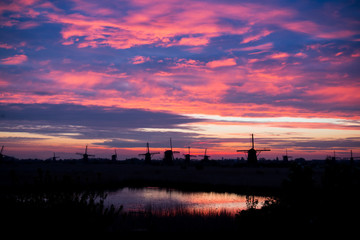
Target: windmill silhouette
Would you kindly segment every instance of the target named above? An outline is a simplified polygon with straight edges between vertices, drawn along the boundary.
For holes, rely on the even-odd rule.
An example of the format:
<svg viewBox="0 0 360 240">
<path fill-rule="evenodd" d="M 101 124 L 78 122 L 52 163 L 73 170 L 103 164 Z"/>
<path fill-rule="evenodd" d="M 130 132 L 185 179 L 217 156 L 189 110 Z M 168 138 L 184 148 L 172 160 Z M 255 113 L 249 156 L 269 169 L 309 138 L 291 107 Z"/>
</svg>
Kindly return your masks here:
<svg viewBox="0 0 360 240">
<path fill-rule="evenodd" d="M 196 155 L 191 155 L 190 152 L 190 146 L 188 146 L 188 154 L 184 154 L 185 158 L 185 164 L 189 164 L 190 162 L 190 158 L 192 157 L 196 157 Z"/>
<path fill-rule="evenodd" d="M 340 160 L 340 157 L 337 157 L 334 149 L 333 154 L 333 156 L 327 156 L 327 161 L 329 162 L 330 161 L 335 162 L 337 159 Z"/>
<path fill-rule="evenodd" d="M 0 153 L 0 163 L 2 161 L 4 157 L 3 152 L 4 146 L 2 146 Z"/>
<path fill-rule="evenodd" d="M 164 163 L 170 165 L 173 163 L 174 157 L 174 153 L 181 153 L 177 151 L 173 151 L 172 146 L 172 140 L 170 137 L 170 148 L 171 148 L 170 150 L 166 150 L 164 153 Z"/>
<path fill-rule="evenodd" d="M 254 138 L 252 133 L 252 145 L 251 149 L 245 150 L 237 150 L 237 152 L 244 152 L 248 154 L 248 158 L 247 156 L 248 162 L 250 164 L 256 164 L 257 162 L 257 156 L 263 151 L 269 151 L 271 150 L 267 148 L 261 149 L 255 149 L 254 144 Z"/>
<path fill-rule="evenodd" d="M 283 155 L 283 160 L 284 162 L 288 162 L 289 158 L 292 158 L 292 156 L 288 156 L 287 150 L 286 148 L 286 153 L 287 154 Z"/>
<path fill-rule="evenodd" d="M 203 156 L 203 157 L 202 161 L 207 162 L 205 161 L 209 161 L 209 157 L 211 156 L 206 155 L 207 151 L 207 148 L 205 148 L 204 155 L 200 155 L 198 156 Z"/>
<path fill-rule="evenodd" d="M 10 158 L 8 159 L 14 158 L 3 154 L 4 148 L 4 144 L 1 148 L 0 153 L 0 163 L 4 160 Z"/>
<path fill-rule="evenodd" d="M 75 153 L 78 155 L 82 155 L 83 157 L 83 159 L 81 159 L 85 162 L 88 162 L 89 158 L 89 156 L 94 156 L 96 155 L 91 155 L 87 154 L 87 150 L 88 146 L 86 144 L 85 152 L 83 153 Z"/>
<path fill-rule="evenodd" d="M 353 157 L 353 154 L 351 149 L 350 152 L 350 163 L 353 164 L 355 159 L 360 159 L 360 157 Z"/>
<path fill-rule="evenodd" d="M 139 156 L 145 156 L 145 162 L 146 164 L 150 164 L 151 162 L 152 155 L 156 154 L 160 154 L 160 152 L 158 152 L 150 153 L 149 143 L 147 141 L 147 152 L 143 154 L 139 154 Z"/>
<path fill-rule="evenodd" d="M 117 161 L 117 153 L 115 148 L 114 152 L 115 151 L 113 155 L 111 157 L 112 162 L 113 161 Z"/>
<path fill-rule="evenodd" d="M 54 154 L 56 153 L 54 151 L 52 159 L 54 161 L 56 161 L 57 158 L 60 158 Z"/>
</svg>

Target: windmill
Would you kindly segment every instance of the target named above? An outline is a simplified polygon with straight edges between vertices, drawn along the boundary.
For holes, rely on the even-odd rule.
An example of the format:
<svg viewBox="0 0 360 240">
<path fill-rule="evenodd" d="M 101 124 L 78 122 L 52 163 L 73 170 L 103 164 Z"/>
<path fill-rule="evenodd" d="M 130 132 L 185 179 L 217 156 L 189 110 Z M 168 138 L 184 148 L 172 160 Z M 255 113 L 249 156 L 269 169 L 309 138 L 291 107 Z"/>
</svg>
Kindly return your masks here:
<svg viewBox="0 0 360 240">
<path fill-rule="evenodd" d="M 257 162 L 257 156 L 263 151 L 269 151 L 271 150 L 267 148 L 261 149 L 255 149 L 254 144 L 254 138 L 252 133 L 252 145 L 251 149 L 245 150 L 237 150 L 237 152 L 243 152 L 248 154 L 248 163 L 251 164 L 256 164 Z"/>
<path fill-rule="evenodd" d="M 170 148 L 171 148 L 170 150 L 166 150 L 164 153 L 164 163 L 167 164 L 171 165 L 173 163 L 174 157 L 174 153 L 181 153 L 177 151 L 173 151 L 172 148 L 172 141 L 170 137 Z"/>
<path fill-rule="evenodd" d="M 333 154 L 333 156 L 328 155 L 326 159 L 328 162 L 336 162 L 337 159 L 340 160 L 340 157 L 337 157 L 334 149 Z"/>
<path fill-rule="evenodd" d="M 188 146 L 188 154 L 184 154 L 185 158 L 185 163 L 188 164 L 190 163 L 190 158 L 192 157 L 196 157 L 196 155 L 191 155 L 190 152 L 190 146 Z"/>
<path fill-rule="evenodd" d="M 117 155 L 116 148 L 114 151 L 116 152 L 111 156 L 111 160 L 114 161 L 118 160 L 117 159 Z"/>
<path fill-rule="evenodd" d="M 54 154 L 56 153 L 54 151 L 52 159 L 54 161 L 56 161 L 57 158 L 60 158 Z"/>
<path fill-rule="evenodd" d="M 4 146 L 4 144 L 1 148 L 0 153 L 0 163 L 5 159 L 14 159 L 14 158 L 3 154 Z"/>
<path fill-rule="evenodd" d="M 207 149 L 208 148 L 205 148 L 204 155 L 200 155 L 198 156 L 203 156 L 203 160 L 201 161 L 209 161 L 209 157 L 211 156 L 206 155 Z"/>
<path fill-rule="evenodd" d="M 293 158 L 290 156 L 288 156 L 287 152 L 287 148 L 286 150 L 286 154 L 284 155 L 283 156 L 283 160 L 284 162 L 288 162 L 289 158 Z"/>
<path fill-rule="evenodd" d="M 2 161 L 4 157 L 3 152 L 4 146 L 2 146 L 0 153 L 0 161 Z"/>
<path fill-rule="evenodd" d="M 90 156 L 94 156 L 96 155 L 91 155 L 87 154 L 87 150 L 88 146 L 86 144 L 85 153 L 75 153 L 78 155 L 82 155 L 83 157 L 83 161 L 86 162 L 88 161 L 88 157 Z"/>
<path fill-rule="evenodd" d="M 350 162 L 353 163 L 355 159 L 360 159 L 360 157 L 353 157 L 353 154 L 351 149 L 350 152 Z"/>
<path fill-rule="evenodd" d="M 338 157 L 336 157 L 335 153 L 335 149 L 334 152 L 332 159 L 333 161 L 337 161 L 335 160 L 340 158 Z"/>
<path fill-rule="evenodd" d="M 148 142 L 147 144 L 147 152 L 143 154 L 139 154 L 139 156 L 145 156 L 145 162 L 146 164 L 150 164 L 151 162 L 152 155 L 156 154 L 160 154 L 160 152 L 158 152 L 150 153 L 149 144 Z"/>
</svg>

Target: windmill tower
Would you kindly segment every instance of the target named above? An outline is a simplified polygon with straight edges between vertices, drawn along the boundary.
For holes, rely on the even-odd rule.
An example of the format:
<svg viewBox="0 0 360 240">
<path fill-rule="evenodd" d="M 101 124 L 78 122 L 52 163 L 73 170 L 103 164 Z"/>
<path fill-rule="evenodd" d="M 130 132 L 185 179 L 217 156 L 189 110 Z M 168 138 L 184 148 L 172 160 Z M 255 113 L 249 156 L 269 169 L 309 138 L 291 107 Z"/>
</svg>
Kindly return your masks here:
<svg viewBox="0 0 360 240">
<path fill-rule="evenodd" d="M 237 152 L 243 152 L 248 154 L 247 158 L 248 160 L 248 164 L 257 164 L 257 156 L 263 151 L 269 151 L 271 150 L 266 148 L 262 149 L 255 149 L 254 144 L 254 138 L 252 133 L 252 145 L 251 149 L 245 150 L 237 150 Z"/>
<path fill-rule="evenodd" d="M 150 153 L 149 144 L 148 142 L 147 144 L 147 152 L 144 154 L 139 154 L 139 156 L 145 156 L 145 162 L 146 164 L 150 164 L 151 162 L 152 155 L 156 154 L 160 154 L 160 152 L 158 152 Z"/>
<path fill-rule="evenodd" d="M 190 162 L 190 158 L 192 157 L 196 157 L 196 155 L 191 155 L 190 152 L 190 146 L 188 146 L 188 154 L 184 154 L 185 158 L 185 164 L 189 164 Z"/>
<path fill-rule="evenodd" d="M 351 149 L 350 152 L 350 163 L 353 164 L 355 159 L 360 159 L 360 157 L 353 157 L 353 154 Z"/>
<path fill-rule="evenodd" d="M 94 156 L 96 155 L 91 155 L 87 154 L 87 150 L 88 146 L 86 144 L 85 152 L 83 153 L 75 153 L 78 155 L 82 155 L 83 157 L 83 159 L 81 159 L 85 162 L 88 162 L 89 156 Z"/>
<path fill-rule="evenodd" d="M 283 160 L 284 162 L 288 162 L 289 158 L 293 158 L 290 156 L 288 156 L 287 150 L 286 148 L 286 153 L 287 154 L 283 155 Z"/>
<path fill-rule="evenodd" d="M 340 157 L 337 157 L 336 154 L 335 149 L 333 152 L 333 156 L 327 156 L 327 161 L 330 162 L 328 161 L 335 162 L 337 161 L 335 160 L 340 160 Z"/>
<path fill-rule="evenodd" d="M 177 151 L 173 151 L 172 148 L 172 142 L 171 137 L 170 139 L 170 148 L 172 149 L 168 150 L 165 150 L 164 155 L 164 163 L 170 165 L 173 163 L 174 157 L 174 153 L 181 153 Z"/>
<path fill-rule="evenodd" d="M 199 155 L 204 157 L 203 158 L 202 161 L 205 162 L 209 161 L 209 157 L 211 156 L 206 155 L 207 151 L 207 148 L 205 148 L 204 155 Z"/>
<path fill-rule="evenodd" d="M 3 152 L 4 146 L 2 146 L 0 153 L 0 163 L 2 161 L 4 157 Z"/>
<path fill-rule="evenodd" d="M 117 161 L 117 153 L 115 148 L 114 153 L 111 157 L 112 162 L 113 161 Z"/>
<path fill-rule="evenodd" d="M 4 144 L 1 148 L 0 153 L 0 163 L 6 159 L 14 159 L 14 158 L 3 154 L 4 150 Z"/>
<path fill-rule="evenodd" d="M 52 159 L 54 161 L 56 161 L 57 158 L 60 158 L 54 154 L 56 153 L 54 151 Z"/>
</svg>

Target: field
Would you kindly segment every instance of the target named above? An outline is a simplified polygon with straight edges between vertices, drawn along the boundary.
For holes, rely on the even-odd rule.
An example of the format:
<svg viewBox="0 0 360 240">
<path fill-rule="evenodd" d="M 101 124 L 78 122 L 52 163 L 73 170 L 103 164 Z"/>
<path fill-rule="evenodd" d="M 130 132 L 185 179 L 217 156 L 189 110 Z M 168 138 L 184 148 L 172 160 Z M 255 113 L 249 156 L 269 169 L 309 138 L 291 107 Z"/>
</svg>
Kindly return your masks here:
<svg viewBox="0 0 360 240">
<path fill-rule="evenodd" d="M 86 164 L 81 162 L 52 162 L 36 161 L 34 162 L 18 161 L 16 162 L 2 165 L 0 169 L 0 185 L 5 186 L 22 186 L 33 185 L 41 183 L 61 183 L 70 182 L 74 185 L 83 186 L 95 185 L 110 186 L 108 187 L 133 184 L 148 185 L 146 186 L 157 185 L 172 187 L 193 188 L 217 190 L 237 189 L 247 191 L 275 191 L 281 188 L 284 180 L 289 176 L 289 167 L 250 167 L 198 166 L 197 165 L 184 167 L 183 165 L 175 165 L 171 166 L 161 165 L 153 165 L 125 163 L 90 163 Z"/>
</svg>

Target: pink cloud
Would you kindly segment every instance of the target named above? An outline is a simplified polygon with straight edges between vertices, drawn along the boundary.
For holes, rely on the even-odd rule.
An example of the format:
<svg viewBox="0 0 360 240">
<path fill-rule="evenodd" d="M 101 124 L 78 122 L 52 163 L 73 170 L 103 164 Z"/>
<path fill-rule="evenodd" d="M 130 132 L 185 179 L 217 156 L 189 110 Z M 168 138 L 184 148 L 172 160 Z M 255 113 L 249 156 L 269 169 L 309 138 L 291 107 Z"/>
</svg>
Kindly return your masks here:
<svg viewBox="0 0 360 240">
<path fill-rule="evenodd" d="M 1 17 L 0 26 L 7 26 L 5 27 L 17 26 L 21 29 L 26 29 L 31 28 L 38 25 L 39 24 L 31 20 L 27 21 L 21 20 L 23 21 L 19 21 L 20 18 L 29 18 L 34 19 L 38 17 L 41 13 L 33 9 L 38 4 L 39 0 L 16 0 L 14 1 L 4 1 L 0 2 L 0 13 Z M 3 13 L 6 12 L 12 12 L 8 16 L 4 16 Z"/>
<path fill-rule="evenodd" d="M 177 45 L 196 46 L 207 46 L 211 38 L 227 34 L 245 34 L 251 30 L 250 25 L 265 20 L 274 21 L 290 17 L 292 12 L 288 9 L 275 9 L 269 6 L 252 4 L 235 4 L 204 2 L 191 2 L 191 5 L 186 1 L 151 1 L 151 5 L 148 1 L 137 1 L 131 3 L 135 6 L 134 10 L 128 10 L 126 15 L 120 15 L 109 11 L 105 16 L 95 14 L 96 17 L 90 17 L 92 12 L 96 9 L 98 3 L 87 4 L 83 9 L 79 8 L 80 13 L 82 11 L 87 14 L 76 13 L 78 14 L 61 15 L 52 13 L 47 15 L 53 22 L 63 23 L 64 27 L 61 33 L 65 40 L 81 36 L 85 37 L 83 43 L 79 43 L 81 47 L 89 46 L 94 47 L 107 45 L 119 49 L 130 48 L 137 45 L 152 44 L 160 45 L 166 47 Z M 221 20 L 224 16 L 233 20 L 239 20 L 248 22 L 248 24 L 237 26 L 232 25 Z M 265 30 L 258 34 L 253 36 L 247 36 L 246 42 L 254 41 L 272 32 Z M 187 35 L 190 37 L 183 37 L 176 41 L 174 39 L 179 36 L 183 36 Z"/>
<path fill-rule="evenodd" d="M 131 61 L 132 64 L 140 64 L 150 61 L 150 57 L 138 56 L 136 56 L 132 58 Z"/>
<path fill-rule="evenodd" d="M 21 64 L 27 61 L 28 59 L 28 57 L 26 55 L 22 54 L 21 55 L 17 55 L 10 57 L 2 59 L 1 60 L 1 64 L 8 65 L 16 65 Z"/>
<path fill-rule="evenodd" d="M 305 53 L 301 52 L 297 53 L 293 56 L 301 58 L 306 58 L 307 56 Z"/>
<path fill-rule="evenodd" d="M 289 30 L 323 38 L 328 38 L 338 33 L 338 37 L 350 36 L 355 32 L 345 29 L 340 31 L 335 27 L 325 27 L 311 21 L 298 21 L 299 13 L 295 10 L 268 5 L 235 3 L 231 4 L 211 1 L 177 1 L 173 0 L 165 1 L 140 1 L 129 2 L 132 10 L 121 9 L 121 15 L 116 9 L 100 8 L 97 1 L 76 0 L 76 14 L 65 14 L 63 10 L 48 13 L 44 10 L 42 17 L 47 18 L 52 22 L 61 23 L 62 45 L 74 45 L 82 48 L 108 46 L 118 49 L 130 48 L 135 46 L 151 44 L 164 47 L 177 46 L 187 46 L 194 51 L 201 51 L 202 47 L 210 45 L 212 38 L 230 34 L 239 34 L 244 36 L 241 42 L 246 47 L 228 50 L 248 52 L 251 54 L 268 53 L 255 56 L 259 59 L 249 59 L 247 66 L 245 60 L 230 57 L 207 62 L 191 59 L 158 60 L 163 68 L 152 71 L 144 70 L 127 79 L 125 75 L 117 76 L 109 72 L 83 71 L 52 71 L 41 79 L 52 79 L 52 83 L 57 83 L 58 88 L 75 90 L 86 89 L 95 92 L 94 88 L 105 85 L 110 88 L 116 78 L 117 83 L 131 86 L 131 90 L 97 89 L 95 98 L 86 100 L 93 104 L 114 105 L 124 105 L 125 107 L 150 106 L 149 99 L 143 96 L 152 96 L 151 106 L 156 105 L 157 110 L 163 110 L 174 104 L 174 110 L 183 113 L 189 111 L 233 114 L 236 104 L 221 104 L 211 105 L 216 101 L 220 102 L 230 88 L 235 88 L 241 93 L 269 94 L 270 96 L 294 93 L 296 99 L 296 91 L 310 83 L 301 65 L 285 67 L 269 66 L 263 67 L 250 64 L 272 58 L 272 63 L 278 61 L 285 62 L 288 57 L 296 57 L 299 63 L 303 57 L 311 56 L 326 46 L 321 44 L 309 46 L 302 52 L 295 53 L 275 52 L 273 43 L 260 44 L 259 40 L 271 34 L 270 30 L 255 31 L 258 29 L 277 29 L 281 27 Z M 338 49 L 330 54 L 321 56 L 316 59 L 336 64 L 344 64 L 350 52 Z M 21 64 L 27 60 L 26 54 L 0 59 L 1 64 Z M 86 101 L 80 96 L 68 96 L 63 93 L 57 98 L 55 94 L 53 100 L 71 101 L 75 100 L 79 102 Z M 150 57 L 136 56 L 129 61 L 134 64 L 141 64 L 151 60 Z M 316 90 L 307 92 L 310 96 L 324 96 L 328 99 L 327 93 Z M 360 55 L 359 51 L 354 51 L 351 56 L 354 63 Z M 46 96 L 33 96 L 34 102 L 41 98 L 46 102 Z M 0 43 L 0 48 L 10 49 L 10 45 Z M 37 17 L 37 12 L 28 12 L 28 16 Z M 243 26 L 236 26 L 230 22 L 242 22 Z M 27 1 L 24 5 L 34 3 L 36 1 Z M 23 94 L 22 98 L 27 99 L 32 98 Z M 126 94 L 132 95 L 130 101 Z M 336 90 L 325 87 L 332 92 Z M 227 21 L 222 21 L 225 15 Z M 335 80 L 335 75 L 329 80 Z M 299 84 L 300 79 L 305 82 Z M 18 97 L 14 94 L 13 100 Z M 270 28 L 268 24 L 276 27 Z M 273 111 L 282 110 L 274 108 Z M 305 51 L 314 50 L 309 53 Z"/>
<path fill-rule="evenodd" d="M 318 102 L 326 103 L 334 105 L 343 104 L 350 104 L 359 103 L 360 101 L 360 95 L 358 94 L 360 91 L 360 86 L 358 85 L 343 85 L 341 86 L 319 86 L 316 88 L 307 91 L 307 94 L 313 98 L 317 99 Z"/>
<path fill-rule="evenodd" d="M 185 68 L 192 69 L 202 67 L 204 66 L 204 63 L 198 60 L 191 59 L 187 59 L 183 58 L 177 60 L 174 67 L 170 67 L 173 69 L 178 68 L 184 69 Z"/>
<path fill-rule="evenodd" d="M 226 59 L 216 60 L 208 62 L 206 65 L 207 67 L 211 68 L 224 67 L 231 66 L 235 66 L 237 64 L 235 59 L 233 58 L 228 58 Z"/>
<path fill-rule="evenodd" d="M 241 42 L 243 44 L 251 42 L 260 40 L 260 39 L 269 35 L 274 31 L 264 30 L 263 31 L 259 33 L 254 35 L 250 35 L 245 37 L 244 38 Z"/>
<path fill-rule="evenodd" d="M 286 22 L 280 23 L 281 26 L 292 31 L 304 33 L 320 38 L 330 39 L 347 38 L 351 37 L 360 33 L 360 31 L 356 30 L 344 29 L 339 29 L 335 26 L 323 26 L 311 21 L 294 21 L 290 22 Z"/>
<path fill-rule="evenodd" d="M 360 50 L 356 50 L 358 51 L 353 51 L 355 52 L 351 54 L 351 57 L 360 57 Z"/>
<path fill-rule="evenodd" d="M 162 71 L 155 73 L 156 76 L 160 76 L 165 77 L 173 76 L 174 74 L 170 72 L 167 72 Z"/>
<path fill-rule="evenodd" d="M 2 2 L 0 4 L 0 13 L 7 11 L 14 12 L 20 12 L 25 10 L 25 8 L 36 3 L 38 1 L 36 0 L 16 0 L 18 1 Z"/>
<path fill-rule="evenodd" d="M 195 46 L 204 46 L 208 44 L 209 43 L 209 39 L 205 37 L 191 37 L 187 38 L 182 38 L 178 43 L 178 45 Z"/>
<path fill-rule="evenodd" d="M 291 55 L 285 52 L 279 52 L 277 53 L 271 54 L 269 57 L 269 58 L 276 59 L 286 58 L 290 56 Z"/>
<path fill-rule="evenodd" d="M 57 88 L 62 89 L 70 89 L 74 90 L 81 89 L 91 89 L 97 86 L 106 86 L 116 80 L 120 81 L 127 76 L 123 74 L 115 74 L 99 72 L 91 71 L 71 71 L 67 72 L 59 71 L 52 71 L 48 74 L 44 74 L 41 78 L 50 79 L 57 84 Z"/>
<path fill-rule="evenodd" d="M 16 48 L 6 43 L 0 43 L 0 48 L 7 49 L 11 49 Z"/>
<path fill-rule="evenodd" d="M 316 35 L 321 38 L 330 39 L 347 38 L 349 38 L 360 33 L 360 31 L 354 30 L 329 30 L 326 32 L 320 32 L 317 34 Z"/>
<path fill-rule="evenodd" d="M 126 3 L 126 9 L 122 3 L 112 3 L 112 7 L 105 6 L 97 1 L 74 0 L 72 9 L 78 13 L 66 14 L 52 4 L 35 0 L 24 0 L 0 5 L 0 12 L 11 11 L 21 16 L 26 16 L 34 19 L 41 15 L 50 21 L 63 24 L 63 28 L 61 32 L 65 45 L 78 44 L 79 47 L 97 47 L 108 46 L 118 49 L 124 49 L 141 45 L 154 44 L 158 46 L 168 47 L 178 45 L 199 47 L 208 45 L 212 38 L 224 35 L 232 34 L 245 35 L 241 43 L 248 43 L 257 41 L 273 32 L 265 29 L 269 24 L 282 27 L 288 30 L 304 33 L 321 38 L 341 38 L 353 36 L 359 32 L 349 28 L 341 29 L 337 26 L 323 26 L 310 20 L 300 21 L 295 19 L 301 15 L 294 9 L 266 4 L 252 3 L 233 3 L 206 1 L 171 0 L 167 1 L 154 0 L 130 1 Z M 22 22 L 10 17 L 3 20 L 3 25 L 10 26 L 17 25 L 22 28 L 30 28 L 39 24 L 32 21 Z M 229 23 L 232 21 L 243 21 L 241 26 Z M 253 26 L 261 26 L 264 30 L 257 32 Z M 78 42 L 72 40 L 78 37 L 84 37 Z M 201 51 L 201 48 L 193 49 L 189 51 Z M 225 17 L 231 21 L 221 21 Z M 127 8 L 129 4 L 132 8 Z"/>
</svg>

